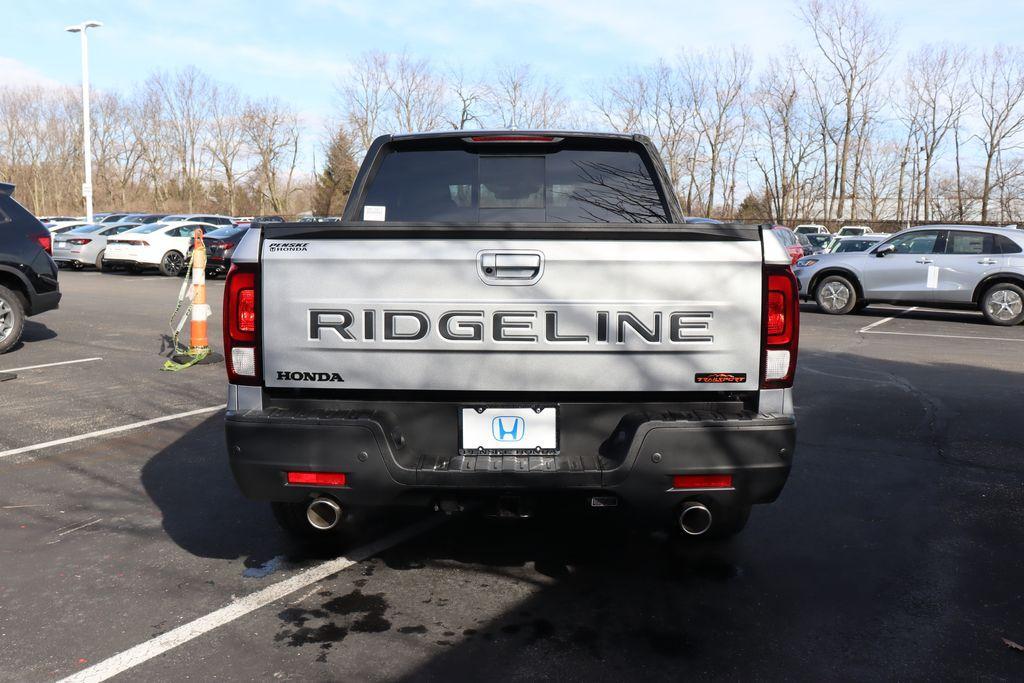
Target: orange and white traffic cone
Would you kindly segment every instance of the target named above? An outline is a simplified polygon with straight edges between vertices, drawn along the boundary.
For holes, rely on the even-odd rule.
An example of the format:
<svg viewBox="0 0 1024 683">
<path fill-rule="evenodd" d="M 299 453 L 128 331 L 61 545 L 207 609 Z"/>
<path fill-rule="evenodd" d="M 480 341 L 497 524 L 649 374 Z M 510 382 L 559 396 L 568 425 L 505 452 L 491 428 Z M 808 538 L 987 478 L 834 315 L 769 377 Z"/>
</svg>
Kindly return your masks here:
<svg viewBox="0 0 1024 683">
<path fill-rule="evenodd" d="M 203 240 L 203 232 L 197 228 L 194 232 L 194 242 L 192 266 L 193 293 L 191 315 L 189 355 L 197 356 L 209 354 L 210 350 L 207 328 L 207 321 L 211 314 L 211 308 L 206 302 L 205 272 L 207 261 L 206 249 Z"/>
</svg>

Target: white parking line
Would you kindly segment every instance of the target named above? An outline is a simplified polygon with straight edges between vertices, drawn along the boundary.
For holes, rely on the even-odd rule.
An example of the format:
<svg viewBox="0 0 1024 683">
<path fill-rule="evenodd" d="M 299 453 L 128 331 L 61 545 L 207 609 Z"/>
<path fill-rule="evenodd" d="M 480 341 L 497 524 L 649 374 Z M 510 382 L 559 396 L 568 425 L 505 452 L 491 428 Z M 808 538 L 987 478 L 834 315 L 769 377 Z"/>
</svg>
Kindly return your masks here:
<svg viewBox="0 0 1024 683">
<path fill-rule="evenodd" d="M 865 333 L 874 328 L 891 321 L 903 314 L 917 310 L 919 307 L 911 307 L 911 308 L 901 311 L 895 315 L 883 319 L 870 324 L 858 330 L 858 333 Z"/>
<path fill-rule="evenodd" d="M 1015 342 L 1024 343 L 1024 339 L 1002 338 L 992 337 L 961 335 L 950 335 L 922 333 L 884 331 L 870 331 L 865 334 L 895 335 L 904 336 L 925 337 L 951 339 L 974 340 L 984 340 L 1002 342 Z"/>
<path fill-rule="evenodd" d="M 102 357 L 90 357 L 92 358 L 87 358 L 36 365 L 5 369 L 0 369 L 0 372 L 13 372 L 29 370 L 52 367 L 73 364 L 102 360 Z"/>
<path fill-rule="evenodd" d="M 227 407 L 222 404 L 190 411 L 179 413 L 128 424 L 55 440 L 8 450 L 0 452 L 0 458 L 11 456 L 44 449 L 52 447 L 132 430 L 148 426 L 178 419 L 217 411 Z"/>
<path fill-rule="evenodd" d="M 62 679 L 61 683 L 75 683 L 104 681 L 215 629 L 350 567 L 360 561 L 407 540 L 440 523 L 444 517 L 433 516 L 393 533 L 356 550 L 347 557 L 341 557 L 323 562 L 286 579 L 238 599 L 219 609 L 126 650 L 81 671 Z"/>
</svg>

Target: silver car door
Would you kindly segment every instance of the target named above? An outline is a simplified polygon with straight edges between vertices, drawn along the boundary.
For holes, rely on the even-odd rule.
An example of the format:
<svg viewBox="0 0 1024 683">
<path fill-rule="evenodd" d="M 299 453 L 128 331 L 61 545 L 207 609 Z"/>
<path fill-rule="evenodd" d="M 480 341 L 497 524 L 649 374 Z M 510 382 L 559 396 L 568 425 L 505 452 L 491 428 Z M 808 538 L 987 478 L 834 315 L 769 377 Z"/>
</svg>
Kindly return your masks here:
<svg viewBox="0 0 1024 683">
<path fill-rule="evenodd" d="M 979 231 L 959 230 L 950 230 L 946 241 L 945 252 L 934 256 L 934 266 L 938 268 L 938 274 L 933 293 L 935 301 L 943 303 L 971 303 L 975 289 L 983 278 L 1000 270 L 1004 259 L 996 247 L 993 234 Z"/>
<path fill-rule="evenodd" d="M 917 230 L 898 235 L 874 248 L 867 253 L 863 264 L 862 283 L 866 298 L 874 300 L 928 302 L 933 299 L 937 270 L 935 266 L 935 250 L 944 247 L 944 230 Z M 878 255 L 879 250 L 891 244 L 896 250 L 883 256 Z"/>
</svg>

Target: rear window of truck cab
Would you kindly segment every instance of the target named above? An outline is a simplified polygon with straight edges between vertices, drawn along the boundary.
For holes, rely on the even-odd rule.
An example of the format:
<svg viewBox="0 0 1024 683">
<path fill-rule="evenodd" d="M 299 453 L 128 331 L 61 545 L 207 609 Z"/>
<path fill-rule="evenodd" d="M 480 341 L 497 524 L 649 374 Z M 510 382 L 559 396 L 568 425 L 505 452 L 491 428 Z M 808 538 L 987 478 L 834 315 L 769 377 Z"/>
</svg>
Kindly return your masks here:
<svg viewBox="0 0 1024 683">
<path fill-rule="evenodd" d="M 645 157 L 634 144 L 609 144 L 599 147 L 567 141 L 556 144 L 469 144 L 457 139 L 442 139 L 430 145 L 394 143 L 379 159 L 355 216 L 357 220 L 396 222 L 498 223 L 667 223 L 667 210 Z"/>
</svg>

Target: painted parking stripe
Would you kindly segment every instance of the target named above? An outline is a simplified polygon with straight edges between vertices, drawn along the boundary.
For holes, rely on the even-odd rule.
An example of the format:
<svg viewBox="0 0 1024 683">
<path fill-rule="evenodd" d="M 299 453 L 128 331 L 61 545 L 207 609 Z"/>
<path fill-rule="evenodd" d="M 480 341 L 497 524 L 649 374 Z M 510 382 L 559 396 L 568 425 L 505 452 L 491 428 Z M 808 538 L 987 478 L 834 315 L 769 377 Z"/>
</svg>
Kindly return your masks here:
<svg viewBox="0 0 1024 683">
<path fill-rule="evenodd" d="M 152 425 L 188 417 L 214 412 L 226 408 L 225 403 L 195 410 L 169 415 L 74 436 L 8 450 L 0 452 L 0 458 L 41 450 L 52 447 L 124 432 Z"/>
<path fill-rule="evenodd" d="M 949 335 L 925 333 L 900 332 L 892 331 L 872 331 L 864 332 L 867 334 L 892 335 L 903 336 L 926 337 L 948 339 L 975 340 L 1005 342 L 1024 342 L 1024 339 L 1005 338 L 980 336 L 958 335 Z"/>
<path fill-rule="evenodd" d="M 904 314 L 917 310 L 919 307 L 911 307 L 911 308 L 901 311 L 895 315 L 879 320 L 864 327 L 857 331 L 859 333 L 865 333 L 872 329 L 881 325 L 887 323 Z"/>
<path fill-rule="evenodd" d="M 314 584 L 398 544 L 410 539 L 441 523 L 443 516 L 432 516 L 381 538 L 351 553 L 347 556 L 325 561 L 277 583 L 233 601 L 221 608 L 133 647 L 63 679 L 61 683 L 93 683 L 104 681 L 267 605 Z"/>
<path fill-rule="evenodd" d="M 90 357 L 92 358 L 87 358 L 36 365 L 13 368 L 5 369 L 0 369 L 0 372 L 15 372 L 52 367 L 103 360 L 101 357 Z"/>
</svg>

